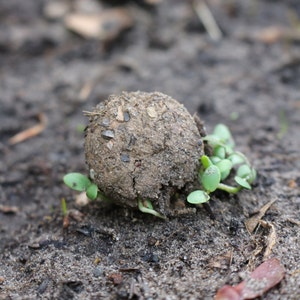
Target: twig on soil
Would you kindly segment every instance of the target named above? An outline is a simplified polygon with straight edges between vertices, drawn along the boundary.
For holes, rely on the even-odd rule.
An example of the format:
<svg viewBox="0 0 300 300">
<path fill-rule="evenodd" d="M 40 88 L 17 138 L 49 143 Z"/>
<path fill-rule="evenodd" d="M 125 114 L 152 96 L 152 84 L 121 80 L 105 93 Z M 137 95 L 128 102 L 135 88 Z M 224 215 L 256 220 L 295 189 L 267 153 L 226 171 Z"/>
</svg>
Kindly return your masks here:
<svg viewBox="0 0 300 300">
<path fill-rule="evenodd" d="M 35 125 L 32 127 L 20 132 L 9 139 L 9 143 L 10 145 L 14 145 L 18 143 L 22 142 L 39 134 L 44 131 L 45 128 L 47 124 L 47 119 L 45 114 L 44 113 L 40 113 L 39 115 L 38 113 L 39 124 Z"/>
<path fill-rule="evenodd" d="M 83 111 L 83 114 L 86 116 L 94 116 L 101 115 L 99 114 L 101 113 L 97 112 Z"/>
<path fill-rule="evenodd" d="M 246 228 L 250 234 L 253 233 L 253 232 L 257 226 L 260 222 L 261 218 L 264 216 L 267 211 L 276 200 L 272 200 L 266 204 L 261 208 L 259 210 L 254 216 L 246 220 L 245 223 Z"/>
<path fill-rule="evenodd" d="M 276 243 L 277 237 L 275 229 L 275 227 L 272 223 L 261 220 L 260 223 L 262 226 L 269 229 L 269 233 L 267 239 L 267 243 L 263 258 L 263 260 L 266 260 L 271 255 L 273 247 L 274 247 Z"/>
<path fill-rule="evenodd" d="M 16 206 L 10 206 L 0 205 L 0 212 L 1 212 L 5 214 L 15 214 L 19 212 L 19 208 Z"/>
<path fill-rule="evenodd" d="M 86 82 L 81 89 L 79 93 L 79 99 L 83 101 L 86 101 L 90 95 L 93 87 L 93 84 L 95 83 L 91 82 Z"/>
<path fill-rule="evenodd" d="M 296 220 L 292 218 L 288 218 L 285 220 L 293 224 L 300 226 L 300 221 Z"/>
<path fill-rule="evenodd" d="M 221 39 L 223 34 L 222 33 L 217 23 L 208 6 L 205 2 L 206 1 L 202 0 L 200 1 L 194 1 L 193 3 L 193 7 L 198 17 L 201 21 L 212 40 L 217 41 Z"/>
</svg>

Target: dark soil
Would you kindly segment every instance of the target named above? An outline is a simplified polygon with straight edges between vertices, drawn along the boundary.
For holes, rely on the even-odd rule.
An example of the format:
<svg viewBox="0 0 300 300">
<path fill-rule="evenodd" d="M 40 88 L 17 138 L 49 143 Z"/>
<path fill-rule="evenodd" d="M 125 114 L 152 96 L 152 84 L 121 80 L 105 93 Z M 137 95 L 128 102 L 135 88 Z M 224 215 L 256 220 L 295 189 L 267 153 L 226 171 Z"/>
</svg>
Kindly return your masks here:
<svg viewBox="0 0 300 300">
<path fill-rule="evenodd" d="M 50 19 L 48 6 L 51 1 L 35 1 L 1 0 L 0 5 L 0 121 L 0 165 L 0 299 L 212 299 L 219 288 L 226 284 L 238 284 L 246 273 L 262 263 L 270 228 L 259 227 L 250 236 L 244 225 L 245 220 L 270 200 L 276 200 L 262 219 L 275 227 L 276 241 L 270 256 L 278 258 L 286 269 L 286 276 L 280 284 L 264 295 L 262 299 L 300 299 L 299 247 L 300 171 L 299 139 L 300 113 L 300 51 L 299 34 L 300 6 L 298 0 L 280 1 L 209 1 L 211 10 L 223 32 L 223 37 L 218 41 L 212 40 L 199 20 L 189 1 L 164 0 L 155 6 L 147 5 L 142 1 L 119 1 L 132 15 L 132 28 L 102 41 L 84 38 L 67 30 L 62 16 Z M 88 111 L 112 94 L 119 94 L 122 90 L 131 91 L 162 92 L 184 103 L 192 115 L 196 111 L 204 121 L 208 132 L 220 121 L 230 127 L 239 150 L 245 153 L 258 171 L 258 178 L 252 191 L 244 191 L 234 197 L 224 193 L 217 193 L 210 202 L 210 209 L 200 208 L 194 213 L 173 217 L 166 221 L 136 211 L 95 202 L 81 207 L 75 200 L 75 194 L 62 184 L 62 175 L 73 171 L 87 173 L 85 162 L 83 128 L 89 123 L 82 111 Z M 48 124 L 40 134 L 13 145 L 10 137 L 35 125 L 45 116 Z M 70 222 L 64 226 L 61 205 L 62 198 L 66 198 Z M 85 1 L 65 1 L 61 11 L 74 9 Z M 109 4 L 90 0 L 85 3 L 94 9 Z"/>
</svg>

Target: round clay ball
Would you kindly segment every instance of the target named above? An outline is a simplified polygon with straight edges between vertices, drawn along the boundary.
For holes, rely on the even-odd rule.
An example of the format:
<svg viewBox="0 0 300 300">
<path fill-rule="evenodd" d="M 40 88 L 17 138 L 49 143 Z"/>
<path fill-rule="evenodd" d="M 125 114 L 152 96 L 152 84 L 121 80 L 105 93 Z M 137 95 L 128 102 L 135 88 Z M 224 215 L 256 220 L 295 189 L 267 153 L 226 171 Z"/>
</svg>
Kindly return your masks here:
<svg viewBox="0 0 300 300">
<path fill-rule="evenodd" d="M 89 124 L 86 130 L 85 145 L 85 153 L 91 179 L 96 183 L 100 191 L 107 197 L 118 204 L 125 206 L 137 207 L 138 199 L 151 201 L 155 210 L 167 215 L 172 195 L 195 181 L 199 167 L 199 159 L 203 154 L 201 137 L 195 121 L 184 106 L 167 95 L 157 92 L 150 93 L 142 92 L 124 92 L 120 95 L 112 95 L 106 101 L 99 103 L 92 112 L 86 113 L 89 117 Z"/>
</svg>

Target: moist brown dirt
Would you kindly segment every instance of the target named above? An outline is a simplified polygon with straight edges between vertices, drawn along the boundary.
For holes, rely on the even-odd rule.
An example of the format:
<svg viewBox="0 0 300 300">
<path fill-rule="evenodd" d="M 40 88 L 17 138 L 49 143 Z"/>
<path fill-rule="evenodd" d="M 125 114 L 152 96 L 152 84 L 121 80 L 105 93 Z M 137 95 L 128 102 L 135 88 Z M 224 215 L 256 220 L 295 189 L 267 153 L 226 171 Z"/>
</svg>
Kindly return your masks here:
<svg viewBox="0 0 300 300">
<path fill-rule="evenodd" d="M 165 215 L 172 209 L 170 201 L 172 196 L 187 186 L 197 181 L 197 172 L 200 166 L 199 159 L 204 153 L 200 132 L 203 128 L 198 129 L 195 121 L 183 105 L 166 95 L 158 92 L 148 93 L 139 91 L 130 93 L 124 92 L 119 95 L 111 95 L 108 100 L 101 103 L 92 111 L 85 113 L 90 116 L 89 124 L 85 131 L 85 153 L 90 175 L 102 193 L 117 204 L 137 208 L 138 204 L 138 199 L 151 201 L 154 206 L 154 209 Z"/>
<path fill-rule="evenodd" d="M 245 220 L 269 201 L 276 200 L 262 219 L 273 225 L 276 232 L 276 242 L 269 256 L 278 258 L 286 269 L 286 275 L 280 284 L 264 294 L 263 299 L 300 299 L 299 249 L 300 169 L 299 147 L 300 103 L 299 81 L 300 67 L 299 35 L 297 31 L 300 15 L 299 1 L 209 1 L 210 8 L 223 32 L 223 37 L 218 41 L 212 41 L 199 20 L 189 1 L 164 0 L 154 7 L 144 5 L 142 1 L 120 1 L 121 6 L 129 9 L 133 17 L 133 27 L 116 38 L 105 42 L 83 38 L 67 30 L 61 18 L 49 19 L 44 9 L 50 1 L 4 1 L 0 2 L 0 123 L 0 183 L 0 299 L 213 299 L 217 289 L 226 284 L 238 284 L 250 270 L 262 263 L 270 228 L 259 227 L 250 236 L 244 225 Z M 76 204 L 75 194 L 62 184 L 62 175 L 73 171 L 87 173 L 84 155 L 84 135 L 82 130 L 88 123 L 82 111 L 89 111 L 111 94 L 118 94 L 123 91 L 160 91 L 183 103 L 192 114 L 198 112 L 209 133 L 218 122 L 224 123 L 231 129 L 239 151 L 244 152 L 258 171 L 258 177 L 252 191 L 243 191 L 235 196 L 217 192 L 210 202 L 210 209 L 200 208 L 194 213 L 173 217 L 166 221 L 129 209 L 93 202 L 83 207 Z M 40 134 L 15 145 L 10 144 L 10 137 L 37 124 L 42 113 L 47 119 L 47 126 Z M 69 225 L 64 228 L 61 207 L 61 198 L 66 198 L 69 214 Z M 60 1 L 69 10 L 74 9 L 78 2 Z M 278 34 L 269 37 L 264 30 L 270 28 Z M 87 1 L 95 6 L 109 6 L 107 3 Z"/>
</svg>

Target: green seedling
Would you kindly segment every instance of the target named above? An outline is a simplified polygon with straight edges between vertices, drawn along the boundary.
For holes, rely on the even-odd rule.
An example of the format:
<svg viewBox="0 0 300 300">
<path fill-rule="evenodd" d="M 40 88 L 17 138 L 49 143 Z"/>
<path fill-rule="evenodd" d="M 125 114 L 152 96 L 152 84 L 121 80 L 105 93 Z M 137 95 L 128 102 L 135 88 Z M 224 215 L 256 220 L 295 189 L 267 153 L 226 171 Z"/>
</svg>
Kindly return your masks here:
<svg viewBox="0 0 300 300">
<path fill-rule="evenodd" d="M 84 192 L 85 191 L 87 196 L 90 200 L 94 200 L 97 198 L 98 194 L 98 188 L 96 184 L 92 183 L 88 177 L 80 173 L 70 173 L 66 175 L 65 175 L 63 179 L 65 184 L 70 188 L 76 191 Z"/>
<path fill-rule="evenodd" d="M 153 206 L 151 202 L 152 201 L 139 199 L 138 202 L 138 207 L 141 212 L 151 214 L 157 217 L 164 219 L 166 219 L 166 217 L 162 215 L 153 209 Z"/>
<path fill-rule="evenodd" d="M 203 190 L 195 190 L 188 195 L 187 200 L 189 203 L 197 205 L 207 202 L 210 198 L 210 194 L 217 190 L 222 190 L 232 194 L 236 194 L 242 189 L 251 189 L 251 185 L 256 177 L 256 171 L 250 164 L 245 155 L 234 149 L 235 144 L 230 131 L 226 125 L 218 124 L 211 135 L 207 135 L 203 139 L 212 149 L 212 156 L 203 155 L 200 159 L 201 165 L 198 176 L 199 182 Z M 106 196 L 101 193 L 96 185 L 86 176 L 80 173 L 68 173 L 63 179 L 65 184 L 70 188 L 76 191 L 85 192 L 89 199 L 94 200 L 98 197 L 104 200 L 109 200 Z M 138 209 L 144 213 L 148 213 L 160 218 L 165 219 L 166 217 L 154 210 L 151 201 L 147 199 L 137 199 Z M 234 179 L 235 185 L 229 185 L 227 182 L 228 176 Z M 62 209 L 65 214 L 66 211 L 65 202 L 62 202 Z"/>
<path fill-rule="evenodd" d="M 84 192 L 85 190 L 87 197 L 91 200 L 95 200 L 99 195 L 102 199 L 106 200 L 110 200 L 109 199 L 99 192 L 97 185 L 91 182 L 91 180 L 86 176 L 80 173 L 70 173 L 66 175 L 65 175 L 63 179 L 64 183 L 70 188 L 76 191 Z M 153 206 L 150 200 L 143 200 L 139 199 L 138 202 L 138 209 L 144 213 L 148 213 L 160 218 L 165 219 L 165 217 L 153 209 Z M 62 208 L 63 212 L 66 212 L 65 202 L 62 202 Z"/>
<path fill-rule="evenodd" d="M 63 217 L 66 217 L 67 215 L 67 206 L 65 198 L 62 198 L 61 201 L 61 206 Z"/>
<path fill-rule="evenodd" d="M 192 204 L 202 204 L 210 200 L 210 194 L 218 189 L 233 194 L 237 194 L 242 188 L 251 189 L 251 185 L 256 177 L 256 171 L 250 164 L 245 155 L 238 151 L 234 150 L 235 143 L 228 127 L 222 124 L 218 124 L 211 135 L 208 135 L 202 139 L 207 142 L 212 149 L 212 156 L 203 155 L 200 160 L 202 165 L 200 169 L 198 178 L 203 190 L 197 190 L 189 194 L 187 198 L 187 201 Z M 225 181 L 234 171 L 235 173 L 234 180 L 237 185 L 230 185 Z"/>
</svg>

